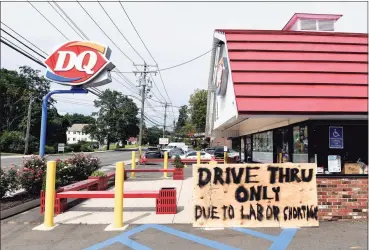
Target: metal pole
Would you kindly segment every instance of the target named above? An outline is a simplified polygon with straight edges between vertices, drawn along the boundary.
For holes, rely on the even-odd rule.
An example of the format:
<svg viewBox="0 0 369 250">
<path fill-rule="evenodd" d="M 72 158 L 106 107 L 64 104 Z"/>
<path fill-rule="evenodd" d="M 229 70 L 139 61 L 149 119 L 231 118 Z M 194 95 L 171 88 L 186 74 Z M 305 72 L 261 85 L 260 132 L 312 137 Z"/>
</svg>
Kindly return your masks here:
<svg viewBox="0 0 369 250">
<path fill-rule="evenodd" d="M 165 134 L 166 120 L 167 114 L 166 116 L 167 106 L 169 104 L 165 103 L 165 104 L 164 108 L 165 106 L 164 119 L 163 134 L 163 138 L 165 138 Z"/>
<path fill-rule="evenodd" d="M 45 227 L 50 228 L 54 226 L 54 211 L 55 193 L 55 189 L 56 169 L 56 161 L 51 161 L 47 162 L 46 182 L 45 197 L 45 204 L 44 223 Z"/>
<path fill-rule="evenodd" d="M 80 88 L 73 88 L 69 90 L 55 90 L 50 92 L 46 95 L 43 97 L 42 110 L 41 124 L 40 141 L 39 155 L 40 157 L 44 157 L 45 153 L 46 135 L 47 120 L 48 110 L 48 101 L 50 97 L 54 94 L 87 94 L 88 90 Z"/>
<path fill-rule="evenodd" d="M 141 159 L 141 153 L 142 139 L 143 129 L 144 111 L 145 98 L 146 90 L 146 76 L 147 66 L 145 62 L 144 68 L 143 77 L 141 85 L 142 85 L 141 96 L 141 115 L 139 127 L 139 156 Z"/>
<path fill-rule="evenodd" d="M 123 227 L 123 209 L 124 189 L 124 163 L 122 162 L 118 162 L 116 164 L 115 183 L 115 187 L 114 208 L 114 228 L 119 228 Z"/>
<path fill-rule="evenodd" d="M 28 110 L 27 121 L 27 126 L 25 140 L 25 148 L 24 153 L 25 155 L 28 154 L 29 137 L 30 131 L 31 116 L 31 112 L 32 108 L 33 98 L 31 94 L 30 97 Z"/>
</svg>

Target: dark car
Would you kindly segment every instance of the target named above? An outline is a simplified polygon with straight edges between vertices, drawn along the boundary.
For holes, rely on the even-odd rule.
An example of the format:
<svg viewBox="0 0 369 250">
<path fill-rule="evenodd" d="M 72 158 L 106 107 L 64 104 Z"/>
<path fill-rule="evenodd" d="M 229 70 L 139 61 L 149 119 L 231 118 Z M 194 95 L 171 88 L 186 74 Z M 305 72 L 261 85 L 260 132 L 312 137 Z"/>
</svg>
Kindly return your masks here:
<svg viewBox="0 0 369 250">
<path fill-rule="evenodd" d="M 168 158 L 172 158 L 173 156 L 177 156 L 177 155 L 179 156 L 185 153 L 184 152 L 182 149 L 178 148 L 175 148 L 171 149 L 168 153 Z"/>
<path fill-rule="evenodd" d="M 155 147 L 150 147 L 146 150 L 145 154 L 146 158 L 161 158 L 161 154 L 159 149 Z"/>
<path fill-rule="evenodd" d="M 215 148 L 207 148 L 204 150 L 207 154 L 208 153 L 212 155 L 214 154 Z"/>
</svg>

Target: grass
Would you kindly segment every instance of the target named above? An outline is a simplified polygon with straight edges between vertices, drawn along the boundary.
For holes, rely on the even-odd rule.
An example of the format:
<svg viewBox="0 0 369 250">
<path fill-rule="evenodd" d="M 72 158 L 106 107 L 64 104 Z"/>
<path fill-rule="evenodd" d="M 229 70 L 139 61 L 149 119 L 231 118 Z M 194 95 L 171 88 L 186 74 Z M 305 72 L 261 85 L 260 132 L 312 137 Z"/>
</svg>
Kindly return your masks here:
<svg viewBox="0 0 369 250">
<path fill-rule="evenodd" d="M 19 156 L 24 154 L 12 153 L 1 152 L 0 155 L 3 156 Z"/>
<path fill-rule="evenodd" d="M 125 145 L 125 148 L 138 148 L 138 145 Z"/>
</svg>

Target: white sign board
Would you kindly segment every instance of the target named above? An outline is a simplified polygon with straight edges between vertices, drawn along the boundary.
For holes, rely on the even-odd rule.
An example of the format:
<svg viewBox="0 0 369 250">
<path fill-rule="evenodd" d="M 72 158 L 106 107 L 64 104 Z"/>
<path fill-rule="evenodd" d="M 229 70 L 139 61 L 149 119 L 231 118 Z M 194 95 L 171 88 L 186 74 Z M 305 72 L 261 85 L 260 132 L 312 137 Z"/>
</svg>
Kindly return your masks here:
<svg viewBox="0 0 369 250">
<path fill-rule="evenodd" d="M 63 143 L 58 143 L 58 153 L 61 152 L 65 153 L 64 152 L 65 144 Z"/>
<path fill-rule="evenodd" d="M 338 155 L 328 155 L 328 171 L 332 173 L 342 172 L 341 171 L 341 157 Z"/>
<path fill-rule="evenodd" d="M 160 145 L 164 145 L 169 144 L 169 138 L 159 138 L 159 143 Z"/>
<path fill-rule="evenodd" d="M 224 146 L 224 152 L 227 152 L 228 151 L 228 147 L 226 146 Z"/>
</svg>

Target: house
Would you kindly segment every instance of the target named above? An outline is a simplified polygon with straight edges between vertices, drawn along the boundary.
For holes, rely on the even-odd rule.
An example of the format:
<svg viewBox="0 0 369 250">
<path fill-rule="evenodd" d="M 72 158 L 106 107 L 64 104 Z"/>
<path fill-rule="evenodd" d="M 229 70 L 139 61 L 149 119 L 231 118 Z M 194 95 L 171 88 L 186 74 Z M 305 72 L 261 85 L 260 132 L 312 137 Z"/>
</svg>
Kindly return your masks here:
<svg viewBox="0 0 369 250">
<path fill-rule="evenodd" d="M 67 144 L 75 144 L 79 142 L 80 141 L 92 142 L 93 141 L 89 134 L 87 134 L 83 132 L 83 128 L 86 126 L 88 126 L 88 124 L 73 124 L 67 131 Z"/>
</svg>

